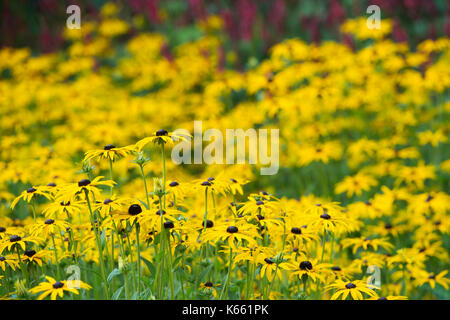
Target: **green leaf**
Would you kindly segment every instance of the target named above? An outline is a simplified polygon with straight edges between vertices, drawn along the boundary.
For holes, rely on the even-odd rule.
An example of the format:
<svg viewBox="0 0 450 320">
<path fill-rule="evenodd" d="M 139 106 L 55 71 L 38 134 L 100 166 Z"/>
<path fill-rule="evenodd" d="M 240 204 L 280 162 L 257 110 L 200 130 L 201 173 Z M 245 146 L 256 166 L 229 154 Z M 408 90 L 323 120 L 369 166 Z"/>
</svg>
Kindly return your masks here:
<svg viewBox="0 0 450 320">
<path fill-rule="evenodd" d="M 105 247 L 106 237 L 106 232 L 104 231 L 102 231 L 101 236 L 101 245 L 103 249 Z"/>
<path fill-rule="evenodd" d="M 123 286 L 119 288 L 114 292 L 114 293 L 112 297 L 112 300 L 118 300 L 124 288 Z"/>
<path fill-rule="evenodd" d="M 149 209 L 149 208 L 146 203 L 145 203 L 139 199 L 138 200 L 148 211 Z"/>
<path fill-rule="evenodd" d="M 155 275 L 156 274 L 156 270 L 154 264 L 148 260 L 141 256 L 141 260 L 144 261 L 144 262 L 152 275 Z"/>
<path fill-rule="evenodd" d="M 123 273 L 122 272 L 120 269 L 116 268 L 109 274 L 107 279 L 108 283 L 111 282 L 112 279 L 117 276 Z"/>
</svg>

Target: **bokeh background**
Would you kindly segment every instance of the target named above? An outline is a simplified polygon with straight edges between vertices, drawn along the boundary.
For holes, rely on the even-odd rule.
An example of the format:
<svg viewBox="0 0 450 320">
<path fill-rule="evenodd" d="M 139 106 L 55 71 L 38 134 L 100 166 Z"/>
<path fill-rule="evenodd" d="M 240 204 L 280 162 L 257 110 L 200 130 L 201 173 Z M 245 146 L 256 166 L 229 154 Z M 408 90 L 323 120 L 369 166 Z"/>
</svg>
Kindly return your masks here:
<svg viewBox="0 0 450 320">
<path fill-rule="evenodd" d="M 165 34 L 168 38 L 168 50 L 180 44 L 201 37 L 201 33 L 196 22 L 203 20 L 209 15 L 219 15 L 223 20 L 225 25 L 224 42 L 224 52 L 236 51 L 236 58 L 227 62 L 229 67 L 244 68 L 249 59 L 255 58 L 259 60 L 267 56 L 268 50 L 272 45 L 286 38 L 297 37 L 309 42 L 319 42 L 325 40 L 336 40 L 345 41 L 354 46 L 350 37 L 339 32 L 339 26 L 345 19 L 366 15 L 367 6 L 374 4 L 380 6 L 383 19 L 388 18 L 393 20 L 392 38 L 398 42 L 407 42 L 414 45 L 426 39 L 435 39 L 450 34 L 450 0 L 323 0 L 319 1 L 301 0 L 137 0 L 114 1 L 121 9 L 118 16 L 138 28 Z M 52 52 L 60 49 L 66 45 L 63 35 L 65 24 L 61 22 L 67 18 L 66 9 L 71 4 L 78 4 L 82 11 L 82 21 L 97 19 L 106 0 L 78 0 L 74 1 L 50 0 L 22 0 L 10 1 L 2 0 L 1 5 L 1 28 L 0 47 L 30 47 L 36 52 Z M 129 37 L 138 30 L 131 28 L 128 33 Z"/>
</svg>

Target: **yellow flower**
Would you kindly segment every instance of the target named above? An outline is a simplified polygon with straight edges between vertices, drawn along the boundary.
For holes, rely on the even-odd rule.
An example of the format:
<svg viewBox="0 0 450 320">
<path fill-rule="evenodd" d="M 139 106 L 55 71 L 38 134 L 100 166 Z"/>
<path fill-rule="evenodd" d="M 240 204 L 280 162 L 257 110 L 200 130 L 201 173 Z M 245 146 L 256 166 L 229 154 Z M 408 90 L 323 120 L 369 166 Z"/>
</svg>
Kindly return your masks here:
<svg viewBox="0 0 450 320">
<path fill-rule="evenodd" d="M 360 280 L 356 280 L 349 282 L 345 282 L 338 279 L 334 283 L 327 286 L 327 291 L 332 290 L 338 290 L 331 296 L 331 300 L 336 300 L 340 298 L 345 301 L 349 295 L 354 300 L 364 300 L 363 293 L 368 295 L 369 297 L 373 297 L 377 295 L 375 291 L 371 289 L 376 288 L 376 287 L 369 285 L 365 282 Z"/>
<path fill-rule="evenodd" d="M 57 281 L 53 278 L 49 276 L 46 276 L 46 282 L 43 282 L 28 291 L 33 294 L 41 293 L 37 299 L 42 300 L 46 298 L 46 297 L 50 295 L 51 300 L 56 300 L 56 297 L 63 298 L 64 294 L 64 290 L 78 295 L 79 293 L 78 289 L 90 290 L 92 287 L 85 283 L 79 280 L 78 281 L 70 280 L 73 281 L 69 283 L 65 280 L 61 281 Z M 76 287 L 71 283 L 73 282 L 76 286 Z"/>
<path fill-rule="evenodd" d="M 93 193 L 96 198 L 100 198 L 100 191 L 99 186 L 113 187 L 116 182 L 109 180 L 101 180 L 104 176 L 99 176 L 91 180 L 87 179 L 83 179 L 75 183 L 69 184 L 64 186 L 58 191 L 57 198 L 67 203 L 68 202 L 72 201 L 81 195 L 82 199 L 85 196 L 81 194 L 86 190 L 89 193 Z"/>
<path fill-rule="evenodd" d="M 446 269 L 438 274 L 433 273 L 421 272 L 420 273 L 420 274 L 416 276 L 416 281 L 419 286 L 421 286 L 427 283 L 431 286 L 433 290 L 437 284 L 439 284 L 447 290 L 449 289 L 450 279 L 449 279 L 445 277 L 448 272 Z"/>
<path fill-rule="evenodd" d="M 39 195 L 43 196 L 49 200 L 53 198 L 52 197 L 48 192 L 48 188 L 44 186 L 40 186 L 36 187 L 31 187 L 24 191 L 16 198 L 14 200 L 11 204 L 11 209 L 14 209 L 19 200 L 22 199 L 28 203 L 33 200 Z"/>
<path fill-rule="evenodd" d="M 13 235 L 8 238 L 2 239 L 0 242 L 0 254 L 2 254 L 3 253 L 5 249 L 10 251 L 11 252 L 15 250 L 19 250 L 20 247 L 23 250 L 27 249 L 26 248 L 26 244 L 29 243 L 39 244 L 40 239 L 39 238 L 28 236 L 30 237 L 22 237 L 18 235 Z"/>
<path fill-rule="evenodd" d="M 52 236 L 61 234 L 61 231 L 64 231 L 71 226 L 70 223 L 67 222 L 63 220 L 59 220 L 47 219 L 48 220 L 38 222 L 34 224 L 31 228 L 31 235 L 34 236 L 39 237 L 45 240 L 49 237 L 47 236 Z"/>
<path fill-rule="evenodd" d="M 135 145 L 138 151 L 140 151 L 145 148 L 146 145 L 152 142 L 156 143 L 157 144 L 174 144 L 174 142 L 179 140 L 186 141 L 187 141 L 186 136 L 176 133 L 166 131 L 168 130 L 161 129 L 157 131 L 152 135 L 152 136 L 144 138 L 137 142 Z"/>
<path fill-rule="evenodd" d="M 111 144 L 107 144 L 103 149 L 97 150 L 92 150 L 85 153 L 85 158 L 84 156 L 83 162 L 86 162 L 92 159 L 107 159 L 114 162 L 114 161 L 118 159 L 126 156 L 134 152 L 135 152 L 135 146 L 133 145 L 118 148 Z"/>
<path fill-rule="evenodd" d="M 369 191 L 370 189 L 378 184 L 376 180 L 372 177 L 368 175 L 362 173 L 358 173 L 352 177 L 346 177 L 343 181 L 338 183 L 335 188 L 336 195 L 342 193 L 346 191 L 347 197 L 351 197 L 355 194 L 359 197 L 363 191 Z"/>
</svg>

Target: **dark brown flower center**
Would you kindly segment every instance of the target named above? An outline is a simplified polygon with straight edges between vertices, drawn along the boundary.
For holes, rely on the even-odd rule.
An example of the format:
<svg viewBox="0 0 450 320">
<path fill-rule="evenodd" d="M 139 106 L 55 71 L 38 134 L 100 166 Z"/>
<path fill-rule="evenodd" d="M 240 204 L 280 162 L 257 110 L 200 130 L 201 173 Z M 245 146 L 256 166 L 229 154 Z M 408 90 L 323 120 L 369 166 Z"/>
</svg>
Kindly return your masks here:
<svg viewBox="0 0 450 320">
<path fill-rule="evenodd" d="M 204 286 L 209 288 L 212 287 L 213 287 L 213 283 L 209 281 L 205 283 Z"/>
<path fill-rule="evenodd" d="M 209 220 L 207 220 L 206 223 L 206 228 L 210 228 L 214 226 L 214 225 L 213 221 Z M 202 222 L 202 227 L 205 227 L 205 221 Z"/>
<path fill-rule="evenodd" d="M 175 181 L 172 181 L 169 185 L 170 187 L 174 187 L 179 185 L 179 183 Z"/>
<path fill-rule="evenodd" d="M 348 289 L 352 289 L 356 288 L 356 285 L 350 282 L 351 283 L 348 283 L 344 286 Z"/>
<path fill-rule="evenodd" d="M 166 136 L 168 135 L 168 131 L 164 129 L 161 129 L 156 132 L 156 136 Z"/>
<path fill-rule="evenodd" d="M 23 239 L 19 236 L 17 235 L 12 235 L 10 238 L 10 242 L 17 242 Z"/>
<path fill-rule="evenodd" d="M 106 205 L 113 202 L 114 201 L 110 199 L 106 199 L 106 201 L 105 199 L 103 203 Z"/>
<path fill-rule="evenodd" d="M 141 207 L 137 204 L 134 204 L 130 206 L 128 210 L 128 213 L 133 216 L 137 215 L 142 212 L 142 211 Z"/>
<path fill-rule="evenodd" d="M 32 187 L 27 189 L 27 193 L 35 193 L 33 192 L 38 191 L 34 188 Z"/>
<path fill-rule="evenodd" d="M 115 148 L 115 146 L 111 144 L 107 144 L 109 145 L 104 146 L 104 150 L 110 150 L 114 148 Z"/>
<path fill-rule="evenodd" d="M 301 229 L 297 227 L 293 227 L 291 230 L 291 233 L 296 234 L 298 235 L 302 233 Z"/>
<path fill-rule="evenodd" d="M 79 181 L 78 184 L 79 187 L 83 187 L 88 185 L 92 182 L 88 179 L 83 179 Z"/>
<path fill-rule="evenodd" d="M 58 281 L 54 283 L 53 286 L 54 289 L 58 289 L 63 287 L 64 285 L 62 282 Z"/>
<path fill-rule="evenodd" d="M 324 213 L 319 217 L 326 220 L 327 220 L 331 219 L 331 216 L 329 214 L 325 213 Z"/>
<path fill-rule="evenodd" d="M 55 221 L 52 219 L 47 219 L 45 222 L 46 225 L 49 225 L 54 223 Z"/>
<path fill-rule="evenodd" d="M 164 222 L 164 227 L 165 229 L 169 229 L 174 228 L 174 223 L 171 221 L 168 221 Z"/>
<path fill-rule="evenodd" d="M 26 250 L 24 254 L 29 257 L 33 257 L 36 253 L 36 251 L 34 250 Z"/>
<path fill-rule="evenodd" d="M 238 228 L 235 226 L 232 226 L 228 227 L 226 231 L 229 233 L 236 233 L 238 232 Z"/>
<path fill-rule="evenodd" d="M 157 210 L 156 213 L 157 215 L 161 215 L 160 216 L 165 214 L 166 213 L 165 210 Z"/>
<path fill-rule="evenodd" d="M 334 271 L 341 271 L 341 268 L 338 266 L 333 266 L 331 269 Z"/>
<path fill-rule="evenodd" d="M 304 261 L 302 262 L 301 262 L 299 266 L 301 270 L 307 271 L 305 270 L 311 270 L 313 267 L 311 262 L 309 261 Z"/>
</svg>

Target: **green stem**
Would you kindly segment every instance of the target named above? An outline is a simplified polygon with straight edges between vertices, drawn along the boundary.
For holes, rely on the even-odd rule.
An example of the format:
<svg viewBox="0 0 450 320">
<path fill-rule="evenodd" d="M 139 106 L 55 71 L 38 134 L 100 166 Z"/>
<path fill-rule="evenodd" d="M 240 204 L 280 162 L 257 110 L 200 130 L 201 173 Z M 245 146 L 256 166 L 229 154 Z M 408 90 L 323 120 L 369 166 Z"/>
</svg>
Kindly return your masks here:
<svg viewBox="0 0 450 320">
<path fill-rule="evenodd" d="M 164 143 L 162 143 L 161 146 L 162 153 L 163 169 L 163 191 L 163 207 L 165 210 L 166 206 L 166 197 L 165 193 L 166 185 L 166 174 L 165 157 L 165 152 Z"/>
<path fill-rule="evenodd" d="M 230 244 L 229 261 L 229 266 L 227 274 L 226 282 L 221 294 L 219 298 L 219 300 L 222 300 L 224 296 L 224 295 L 228 295 L 228 288 L 230 280 L 231 274 L 232 265 L 233 261 L 232 251 L 232 247 Z"/>
<path fill-rule="evenodd" d="M 97 246 L 99 252 L 99 256 L 100 266 L 103 278 L 104 286 L 104 290 L 107 301 L 108 300 L 110 299 L 109 294 L 108 284 L 105 267 L 104 264 L 102 251 L 102 247 L 98 233 L 98 230 L 95 223 L 94 216 L 91 206 L 87 189 L 84 189 L 86 199 L 90 215 L 91 222 L 95 235 Z"/>
<path fill-rule="evenodd" d="M 144 170 L 142 165 L 143 164 L 139 165 L 140 167 L 141 173 L 143 180 L 145 189 L 147 204 L 149 210 L 150 208 L 150 204 L 148 191 L 147 186 Z"/>
<path fill-rule="evenodd" d="M 17 245 L 16 248 L 16 250 L 18 258 L 22 273 L 23 278 L 25 279 L 25 282 L 28 286 L 29 282 L 29 278 L 26 264 L 24 263 L 23 262 L 20 256 L 19 245 Z"/>
<path fill-rule="evenodd" d="M 137 286 L 138 290 L 138 295 L 140 298 L 141 290 L 140 292 L 141 284 L 141 260 L 140 249 L 139 234 L 140 228 L 139 223 L 136 223 L 136 244 L 137 254 L 138 278 L 138 282 Z"/>
<path fill-rule="evenodd" d="M 112 164 L 113 162 L 111 158 L 109 162 L 110 172 L 110 180 L 113 180 L 113 166 Z M 113 185 L 111 185 L 110 190 L 111 197 L 113 194 Z"/>
<path fill-rule="evenodd" d="M 58 259 L 56 243 L 55 242 L 54 234 L 51 234 L 52 241 L 54 249 L 55 261 L 56 259 L 57 273 L 58 281 L 60 281 L 62 280 L 61 277 L 60 267 Z"/>
<path fill-rule="evenodd" d="M 170 240 L 170 233 L 171 232 L 167 231 L 167 236 L 168 250 L 168 254 L 169 260 L 168 258 L 169 264 L 169 281 L 171 289 L 171 299 L 173 300 L 175 297 L 174 285 L 173 276 L 173 272 L 172 267 L 173 269 L 172 262 L 172 256 Z"/>
</svg>

